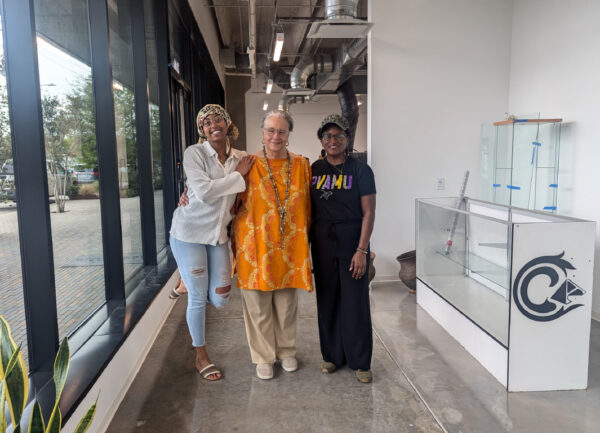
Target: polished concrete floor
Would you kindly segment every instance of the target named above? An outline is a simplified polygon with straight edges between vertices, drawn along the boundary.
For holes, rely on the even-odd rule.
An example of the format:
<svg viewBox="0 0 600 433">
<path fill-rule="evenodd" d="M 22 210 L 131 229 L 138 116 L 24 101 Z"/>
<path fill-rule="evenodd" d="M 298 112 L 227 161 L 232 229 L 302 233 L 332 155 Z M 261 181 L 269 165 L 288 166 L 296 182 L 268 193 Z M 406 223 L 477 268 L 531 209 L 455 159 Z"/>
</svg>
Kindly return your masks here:
<svg viewBox="0 0 600 433">
<path fill-rule="evenodd" d="M 210 309 L 207 327 L 207 342 L 213 361 L 223 369 L 225 377 L 222 381 L 210 383 L 200 378 L 193 368 L 193 355 L 185 321 L 185 297 L 178 301 L 107 431 L 111 433 L 222 432 L 454 432 L 459 433 L 534 432 L 599 432 L 600 424 L 600 324 L 593 322 L 589 390 L 583 391 L 528 393 L 509 393 L 426 313 L 415 304 L 415 298 L 399 283 L 374 283 L 372 293 L 374 340 L 373 369 L 375 382 L 367 385 L 357 382 L 351 370 L 343 369 L 331 375 L 321 374 L 314 294 L 301 293 L 298 326 L 298 346 L 299 372 L 287 373 L 277 368 L 274 380 L 264 382 L 255 377 L 246 343 L 239 294 L 235 294 L 225 311 Z"/>
</svg>

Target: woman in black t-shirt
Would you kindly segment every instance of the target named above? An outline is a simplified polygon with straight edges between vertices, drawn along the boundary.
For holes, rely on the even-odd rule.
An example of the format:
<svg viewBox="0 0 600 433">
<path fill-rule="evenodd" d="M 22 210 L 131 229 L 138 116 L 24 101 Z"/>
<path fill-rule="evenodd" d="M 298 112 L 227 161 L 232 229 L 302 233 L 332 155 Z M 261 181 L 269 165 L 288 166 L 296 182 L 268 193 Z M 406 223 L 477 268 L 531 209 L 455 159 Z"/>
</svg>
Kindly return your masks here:
<svg viewBox="0 0 600 433">
<path fill-rule="evenodd" d="M 370 313 L 368 269 L 369 244 L 375 217 L 375 185 L 373 172 L 368 165 L 348 156 L 347 150 L 349 133 L 348 123 L 341 115 L 330 115 L 323 120 L 317 134 L 325 152 L 325 157 L 312 164 L 311 198 L 312 210 L 312 223 L 310 233 L 311 248 L 316 287 L 320 342 L 323 359 L 322 372 L 329 373 L 346 364 L 355 371 L 359 381 L 366 383 L 373 381 L 370 367 L 372 352 L 372 334 Z"/>
</svg>

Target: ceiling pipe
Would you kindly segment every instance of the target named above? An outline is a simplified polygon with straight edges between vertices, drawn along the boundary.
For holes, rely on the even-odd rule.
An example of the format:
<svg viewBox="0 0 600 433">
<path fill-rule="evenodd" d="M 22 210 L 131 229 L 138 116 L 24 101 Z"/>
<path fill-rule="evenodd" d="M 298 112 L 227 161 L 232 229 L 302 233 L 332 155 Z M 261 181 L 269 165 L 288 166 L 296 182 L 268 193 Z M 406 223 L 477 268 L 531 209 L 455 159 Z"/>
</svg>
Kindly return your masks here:
<svg viewBox="0 0 600 433">
<path fill-rule="evenodd" d="M 357 15 L 358 0 L 325 0 L 325 20 L 338 19 L 355 19 Z"/>
<path fill-rule="evenodd" d="M 366 54 L 368 42 L 366 37 L 362 39 L 358 39 L 347 47 L 342 47 L 341 52 L 341 65 L 339 76 L 335 78 L 337 79 L 338 86 L 351 78 L 354 71 L 359 67 L 364 64 L 364 57 Z"/>
<path fill-rule="evenodd" d="M 364 38 L 358 39 L 348 46 L 345 55 L 344 59 L 344 63 L 346 63 L 352 59 L 355 59 L 361 56 L 366 50 L 368 46 L 368 41 L 366 37 Z"/>
<path fill-rule="evenodd" d="M 290 75 L 290 88 L 294 89 L 301 88 L 308 88 L 308 80 L 311 75 L 315 73 L 324 73 L 333 71 L 333 61 L 331 56 L 327 54 L 320 54 L 312 57 L 305 57 L 295 66 Z"/>
<path fill-rule="evenodd" d="M 278 110 L 282 111 L 289 112 L 289 108 L 291 104 L 295 102 L 296 98 L 294 96 L 286 95 L 284 94 L 280 100 L 278 104 Z"/>
<path fill-rule="evenodd" d="M 314 85 L 317 91 L 336 91 L 338 87 L 351 77 L 354 71 L 364 63 L 363 57 L 366 53 L 367 47 L 367 38 L 357 40 L 348 46 L 341 46 L 335 54 L 334 67 L 332 73 L 317 74 Z"/>
<path fill-rule="evenodd" d="M 335 90 L 338 95 L 343 116 L 348 120 L 351 134 L 349 145 L 350 150 L 353 150 L 354 137 L 358 120 L 358 106 L 356 96 L 350 78 L 352 74 L 363 62 L 362 58 L 366 51 L 368 42 L 366 37 L 356 40 L 351 44 L 342 46 L 332 55 L 322 54 L 311 57 L 305 57 L 295 66 L 289 77 L 289 85 L 290 89 L 309 88 L 309 80 L 312 75 L 317 74 L 313 87 L 317 91 L 328 85 L 331 90 Z M 355 19 L 357 14 L 358 0 L 325 0 L 325 20 L 348 19 Z M 288 111 L 291 104 L 296 102 L 296 97 L 285 95 L 279 103 L 279 108 Z M 285 73 L 281 68 L 277 68 L 278 79 L 273 78 L 276 82 L 283 81 L 282 77 Z M 272 78 L 275 74 L 273 65 L 267 68 Z"/>
<path fill-rule="evenodd" d="M 249 43 L 248 50 L 249 60 L 252 76 L 254 79 L 256 76 L 256 0 L 249 0 L 248 10 L 249 26 Z"/>
</svg>

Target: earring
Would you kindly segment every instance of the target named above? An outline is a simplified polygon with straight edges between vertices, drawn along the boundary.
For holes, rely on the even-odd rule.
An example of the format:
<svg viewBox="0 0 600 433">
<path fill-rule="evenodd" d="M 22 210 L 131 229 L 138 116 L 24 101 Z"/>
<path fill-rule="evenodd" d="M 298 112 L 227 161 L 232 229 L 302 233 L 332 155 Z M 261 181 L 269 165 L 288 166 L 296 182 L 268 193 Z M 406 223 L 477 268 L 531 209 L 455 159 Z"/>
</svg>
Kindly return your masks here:
<svg viewBox="0 0 600 433">
<path fill-rule="evenodd" d="M 286 143 L 286 147 L 290 146 L 289 145 L 289 141 L 287 142 Z"/>
</svg>

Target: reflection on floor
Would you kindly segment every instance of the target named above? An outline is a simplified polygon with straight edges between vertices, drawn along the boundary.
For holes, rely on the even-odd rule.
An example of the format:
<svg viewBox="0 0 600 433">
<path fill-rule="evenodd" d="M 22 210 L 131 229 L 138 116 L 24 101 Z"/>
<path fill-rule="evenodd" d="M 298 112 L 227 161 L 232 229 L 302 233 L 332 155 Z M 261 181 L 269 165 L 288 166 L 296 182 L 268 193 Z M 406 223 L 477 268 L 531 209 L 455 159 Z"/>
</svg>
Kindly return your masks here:
<svg viewBox="0 0 600 433">
<path fill-rule="evenodd" d="M 582 391 L 508 394 L 497 381 L 423 311 L 401 283 L 375 283 L 371 292 L 374 330 L 373 385 L 358 384 L 351 370 L 343 369 L 331 375 L 319 373 L 320 359 L 314 294 L 301 293 L 298 326 L 298 347 L 299 371 L 287 374 L 277 367 L 274 380 L 262 381 L 255 376 L 246 343 L 239 294 L 237 290 L 226 309 L 217 312 L 210 307 L 207 338 L 213 361 L 226 373 L 223 381 L 211 383 L 202 380 L 193 368 L 193 354 L 185 322 L 185 296 L 179 300 L 108 429 L 109 433 L 220 432 L 442 432 L 486 433 L 505 432 L 596 432 L 600 421 L 600 325 L 593 322 L 589 391 Z"/>
<path fill-rule="evenodd" d="M 510 393 L 450 336 L 423 310 L 415 304 L 415 298 L 398 289 L 398 283 L 382 283 L 374 285 L 372 292 L 373 325 L 376 333 L 447 432 L 499 433 L 504 432 L 535 433 L 598 432 L 600 423 L 600 324 L 592 321 L 588 391 L 576 391 Z"/>
</svg>

